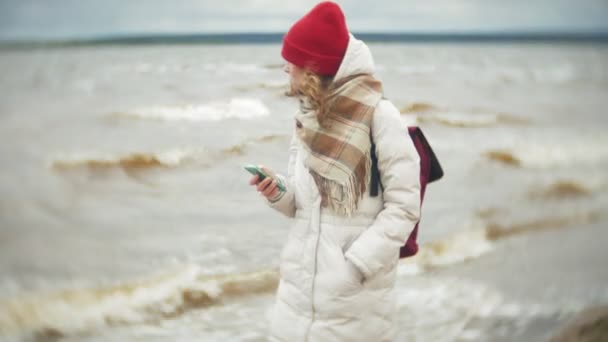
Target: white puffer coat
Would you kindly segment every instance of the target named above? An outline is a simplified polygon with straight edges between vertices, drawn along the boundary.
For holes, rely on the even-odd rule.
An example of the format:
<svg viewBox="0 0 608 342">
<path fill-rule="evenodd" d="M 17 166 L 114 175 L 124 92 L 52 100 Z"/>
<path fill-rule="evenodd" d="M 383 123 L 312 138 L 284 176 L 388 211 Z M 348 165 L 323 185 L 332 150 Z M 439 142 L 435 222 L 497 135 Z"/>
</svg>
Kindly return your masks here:
<svg viewBox="0 0 608 342">
<path fill-rule="evenodd" d="M 333 341 L 393 341 L 395 335 L 396 303 L 394 289 L 399 250 L 418 220 L 420 207 L 419 157 L 396 108 L 388 100 L 382 100 L 375 109 L 372 130 L 383 190 L 377 197 L 370 197 L 368 192 L 360 202 L 356 214 L 350 218 L 336 216 L 328 209 L 320 207 L 321 198 L 315 183 L 304 164 L 306 153 L 295 134 L 291 143 L 287 177 L 282 176 L 288 191 L 275 203 L 268 202 L 271 207 L 294 219 L 288 238 L 280 257 L 280 280 L 275 303 L 271 311 L 270 340 L 289 342 L 312 341 L 316 342 Z M 364 43 L 351 35 L 345 56 L 335 79 L 361 73 L 374 74 L 374 65 L 370 51 Z"/>
</svg>

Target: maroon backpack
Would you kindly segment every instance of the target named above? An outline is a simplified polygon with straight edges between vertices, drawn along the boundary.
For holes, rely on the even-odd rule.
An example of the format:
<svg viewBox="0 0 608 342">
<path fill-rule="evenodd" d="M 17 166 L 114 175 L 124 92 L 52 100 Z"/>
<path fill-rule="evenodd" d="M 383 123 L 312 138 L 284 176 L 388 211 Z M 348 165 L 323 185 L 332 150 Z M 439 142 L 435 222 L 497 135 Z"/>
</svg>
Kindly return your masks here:
<svg viewBox="0 0 608 342">
<path fill-rule="evenodd" d="M 443 176 L 443 170 L 437 158 L 425 137 L 420 128 L 416 126 L 409 126 L 408 130 L 410 138 L 412 139 L 420 157 L 420 186 L 421 206 L 423 200 L 427 183 L 430 183 L 439 179 Z M 370 185 L 370 196 L 374 197 L 378 195 L 378 186 L 382 187 L 377 164 L 377 158 L 375 154 L 375 145 L 372 138 L 371 158 L 372 160 L 372 165 Z M 400 258 L 409 257 L 415 255 L 418 251 L 417 236 L 419 220 L 413 229 L 404 245 L 400 249 Z"/>
</svg>

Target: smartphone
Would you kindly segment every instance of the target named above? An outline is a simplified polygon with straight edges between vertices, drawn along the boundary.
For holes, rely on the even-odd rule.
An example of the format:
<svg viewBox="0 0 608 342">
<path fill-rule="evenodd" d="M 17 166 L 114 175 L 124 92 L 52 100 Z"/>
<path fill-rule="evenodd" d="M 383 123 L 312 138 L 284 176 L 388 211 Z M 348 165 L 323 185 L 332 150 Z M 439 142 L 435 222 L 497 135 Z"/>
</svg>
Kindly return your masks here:
<svg viewBox="0 0 608 342">
<path fill-rule="evenodd" d="M 285 187 L 282 183 L 280 179 L 273 174 L 268 170 L 264 168 L 261 168 L 256 165 L 250 164 L 244 166 L 245 169 L 253 175 L 257 175 L 259 176 L 259 180 L 260 182 L 264 180 L 265 178 L 269 177 L 274 179 L 277 180 L 277 186 L 280 191 L 286 192 L 286 188 Z"/>
</svg>

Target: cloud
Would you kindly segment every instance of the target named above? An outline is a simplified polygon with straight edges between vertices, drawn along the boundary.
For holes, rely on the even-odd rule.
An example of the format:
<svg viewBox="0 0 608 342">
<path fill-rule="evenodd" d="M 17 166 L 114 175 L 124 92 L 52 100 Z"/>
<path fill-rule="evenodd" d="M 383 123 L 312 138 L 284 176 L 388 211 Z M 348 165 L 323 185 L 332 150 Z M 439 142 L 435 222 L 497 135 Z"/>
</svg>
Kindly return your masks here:
<svg viewBox="0 0 608 342">
<path fill-rule="evenodd" d="M 262 31 L 283 32 L 296 20 L 316 4 L 318 0 L 285 1 L 281 0 L 131 0 L 0 0 L 0 38 L 7 39 L 34 38 L 63 38 L 136 33 L 223 32 Z M 338 1 L 345 11 L 350 28 L 354 31 L 439 31 L 519 30 L 608 31 L 608 0 L 583 0 L 579 1 L 561 0 L 512 0 L 508 1 L 488 0 L 377 0 L 373 2 L 361 0 Z"/>
</svg>

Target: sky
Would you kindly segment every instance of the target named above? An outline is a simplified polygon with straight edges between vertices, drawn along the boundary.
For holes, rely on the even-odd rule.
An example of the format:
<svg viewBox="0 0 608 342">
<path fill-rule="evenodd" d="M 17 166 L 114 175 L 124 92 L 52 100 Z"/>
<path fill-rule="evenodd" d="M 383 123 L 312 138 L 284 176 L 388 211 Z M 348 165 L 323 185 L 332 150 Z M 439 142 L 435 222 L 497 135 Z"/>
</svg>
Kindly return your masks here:
<svg viewBox="0 0 608 342">
<path fill-rule="evenodd" d="M 291 24 L 314 6 L 319 0 L 0 0 L 0 39 L 7 40 L 36 39 L 66 39 L 121 35 L 199 33 L 256 32 L 285 32 Z M 338 1 L 345 13 L 350 30 L 354 32 L 411 32 L 415 33 L 486 32 L 514 32 L 529 31 L 552 32 L 608 32 L 608 0 L 344 0 Z"/>
</svg>

